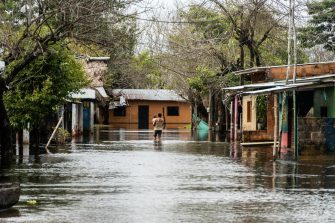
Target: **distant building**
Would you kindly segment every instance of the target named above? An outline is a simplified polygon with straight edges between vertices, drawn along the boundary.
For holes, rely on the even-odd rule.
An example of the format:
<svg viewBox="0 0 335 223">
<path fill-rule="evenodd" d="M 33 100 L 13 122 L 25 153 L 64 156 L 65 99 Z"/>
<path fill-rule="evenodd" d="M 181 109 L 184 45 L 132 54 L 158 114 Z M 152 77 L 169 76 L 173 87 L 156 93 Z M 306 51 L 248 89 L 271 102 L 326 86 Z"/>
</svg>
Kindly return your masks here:
<svg viewBox="0 0 335 223">
<path fill-rule="evenodd" d="M 226 92 L 230 97 L 230 135 L 232 140 L 239 141 L 246 143 L 270 141 L 279 145 L 278 151 L 283 153 L 302 154 L 313 153 L 317 154 L 335 151 L 335 62 L 326 62 L 303 64 L 297 65 L 296 81 L 293 80 L 293 66 L 291 66 L 288 81 L 286 81 L 287 66 L 258 67 L 236 72 L 236 75 L 245 75 L 251 80 L 251 84 L 225 88 Z M 265 96 L 267 103 L 263 117 L 257 115 L 258 111 L 257 100 L 258 96 Z M 256 126 L 260 119 L 265 119 L 265 126 L 261 127 Z M 239 105 L 243 106 L 241 110 L 237 109 Z M 296 107 L 294 107 L 294 101 L 296 101 Z"/>
<path fill-rule="evenodd" d="M 191 124 L 191 103 L 172 90 L 152 89 L 112 89 L 113 99 L 109 106 L 109 123 L 112 127 L 119 128 L 144 129 L 153 128 L 152 121 L 153 116 L 161 113 L 165 116 L 166 128 L 185 128 L 186 126 Z"/>
<path fill-rule="evenodd" d="M 107 63 L 110 57 L 82 57 L 84 58 L 79 58 L 83 64 L 85 70 L 87 75 L 90 80 L 90 85 L 86 88 L 81 89 L 79 93 L 73 93 L 70 95 L 71 101 L 65 105 L 64 120 L 64 128 L 71 132 L 72 136 L 79 135 L 83 133 L 83 131 L 88 131 L 93 132 L 93 128 L 95 123 L 99 124 L 108 123 L 108 104 L 110 99 L 105 90 L 103 86 L 104 80 L 104 76 L 108 68 Z"/>
</svg>

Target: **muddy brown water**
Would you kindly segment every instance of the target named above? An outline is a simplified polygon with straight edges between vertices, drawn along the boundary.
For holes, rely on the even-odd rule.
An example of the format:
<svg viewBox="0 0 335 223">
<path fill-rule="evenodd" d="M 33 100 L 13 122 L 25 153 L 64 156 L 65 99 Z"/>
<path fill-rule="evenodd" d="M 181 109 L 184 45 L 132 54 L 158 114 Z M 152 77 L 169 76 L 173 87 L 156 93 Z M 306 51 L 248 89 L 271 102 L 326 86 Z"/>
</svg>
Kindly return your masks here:
<svg viewBox="0 0 335 223">
<path fill-rule="evenodd" d="M 96 130 L 94 135 L 77 140 L 63 147 L 53 149 L 54 153 L 50 155 L 29 156 L 26 151 L 22 157 L 16 156 L 10 167 L 0 170 L 1 181 L 16 181 L 21 183 L 22 193 L 19 203 L 9 210 L 0 212 L 0 222 L 152 222 L 162 223 L 179 222 L 249 222 L 335 222 L 334 208 L 335 204 L 335 163 L 333 155 L 324 155 L 309 157 L 302 157 L 299 162 L 283 161 L 272 162 L 272 149 L 268 147 L 241 147 L 221 141 L 220 137 L 210 137 L 205 133 L 194 133 L 184 130 L 165 130 L 162 143 L 153 143 L 151 131 L 125 130 L 117 130 L 102 128 Z"/>
</svg>

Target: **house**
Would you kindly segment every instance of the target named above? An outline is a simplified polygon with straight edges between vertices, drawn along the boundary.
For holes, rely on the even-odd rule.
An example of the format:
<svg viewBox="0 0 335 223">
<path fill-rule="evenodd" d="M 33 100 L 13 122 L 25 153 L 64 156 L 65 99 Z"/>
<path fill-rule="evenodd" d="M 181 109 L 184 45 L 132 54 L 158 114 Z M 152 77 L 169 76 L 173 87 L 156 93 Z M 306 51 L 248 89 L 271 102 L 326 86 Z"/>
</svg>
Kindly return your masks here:
<svg viewBox="0 0 335 223">
<path fill-rule="evenodd" d="M 114 101 L 110 103 L 109 109 L 109 123 L 112 127 L 119 128 L 142 129 L 146 129 L 153 128 L 152 121 L 153 116 L 160 113 L 164 116 L 167 128 L 185 128 L 186 126 L 191 124 L 191 103 L 172 90 L 152 89 L 114 89 L 112 92 Z"/>
<path fill-rule="evenodd" d="M 322 63 L 313 63 L 297 65 L 296 79 L 293 76 L 293 66 L 291 66 L 288 81 L 286 78 L 287 66 L 278 66 L 254 68 L 242 71 L 236 72 L 237 75 L 247 75 L 252 83 L 245 85 L 228 88 L 225 88 L 229 93 L 231 97 L 231 109 L 232 113 L 231 118 L 231 138 L 238 141 L 240 132 L 242 142 L 252 142 L 273 140 L 273 144 L 279 146 L 278 151 L 280 152 L 293 154 L 297 158 L 299 154 L 333 152 L 335 148 L 335 90 L 334 86 L 335 80 L 335 62 L 324 62 Z M 257 127 L 257 98 L 261 96 L 267 100 L 267 105 L 266 112 L 263 114 L 266 118 L 266 126 L 264 130 Z M 236 109 L 239 100 L 243 106 L 241 116 Z M 238 130 L 238 122 L 242 124 Z M 242 117 L 241 120 L 237 117 Z"/>
<path fill-rule="evenodd" d="M 74 93 L 70 94 L 70 100 L 64 107 L 64 122 L 63 127 L 73 134 L 71 136 L 76 136 L 80 135 L 85 131 L 93 132 L 94 124 L 102 124 L 108 122 L 108 104 L 110 99 L 105 90 L 103 86 L 104 80 L 104 74 L 108 71 L 107 62 L 109 59 L 109 57 L 79 57 L 78 59 L 82 63 L 90 81 L 90 85 L 85 88 L 81 89 L 78 93 Z"/>
</svg>

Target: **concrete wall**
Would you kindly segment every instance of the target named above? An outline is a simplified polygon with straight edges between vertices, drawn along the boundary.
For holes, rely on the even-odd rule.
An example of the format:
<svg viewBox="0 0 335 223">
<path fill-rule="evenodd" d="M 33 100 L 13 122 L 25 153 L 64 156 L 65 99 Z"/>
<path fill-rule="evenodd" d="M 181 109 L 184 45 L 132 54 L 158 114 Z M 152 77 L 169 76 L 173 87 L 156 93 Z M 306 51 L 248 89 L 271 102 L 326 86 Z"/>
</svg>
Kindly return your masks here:
<svg viewBox="0 0 335 223">
<path fill-rule="evenodd" d="M 314 154 L 328 152 L 333 152 L 335 148 L 335 118 L 319 118 L 312 117 L 308 118 L 298 118 L 298 133 L 299 147 L 299 151 L 306 154 Z"/>
<path fill-rule="evenodd" d="M 149 106 L 149 128 L 152 128 L 152 124 L 151 121 L 154 115 L 158 116 L 157 115 L 158 113 L 162 113 L 164 107 L 165 113 L 165 119 L 167 127 L 168 128 L 184 127 L 189 124 L 191 124 L 191 103 L 168 101 L 156 101 L 134 100 L 129 100 L 128 102 L 129 106 L 126 107 L 126 116 L 114 116 L 113 110 L 109 110 L 109 124 L 114 127 L 126 127 L 137 128 L 138 120 L 138 106 L 145 105 Z M 167 106 L 179 106 L 179 116 L 167 116 Z"/>
<path fill-rule="evenodd" d="M 249 95 L 247 96 L 243 96 L 242 101 L 242 106 L 243 111 L 242 116 L 242 130 L 245 131 L 254 131 L 257 129 L 256 110 L 256 96 Z M 249 123 L 247 117 L 248 115 L 248 102 L 251 103 L 251 119 Z"/>
<path fill-rule="evenodd" d="M 86 72 L 90 81 L 91 81 L 90 86 L 93 87 L 103 86 L 103 82 L 105 81 L 105 74 L 108 68 L 107 65 L 108 64 L 104 61 L 88 61 L 84 60 L 83 63 L 84 69 Z"/>
<path fill-rule="evenodd" d="M 325 88 L 315 89 L 314 94 L 313 103 L 314 101 L 314 116 L 317 117 L 321 117 L 321 108 L 322 106 L 326 106 L 328 108 L 328 112 L 327 117 L 334 118 L 335 118 L 335 105 L 334 100 L 335 96 L 334 91 L 335 88 L 333 87 L 327 87 L 329 88 Z"/>
<path fill-rule="evenodd" d="M 274 128 L 274 112 L 273 108 L 274 104 L 274 99 L 273 95 L 268 95 L 267 112 L 267 125 L 265 130 L 258 130 L 257 128 L 256 111 L 257 113 L 256 104 L 256 96 L 244 96 L 243 99 L 243 124 L 242 128 L 243 130 L 242 137 L 242 141 L 245 142 L 269 141 L 273 141 Z M 252 101 L 253 106 L 252 107 L 252 122 L 247 122 L 247 103 L 248 101 Z"/>
</svg>

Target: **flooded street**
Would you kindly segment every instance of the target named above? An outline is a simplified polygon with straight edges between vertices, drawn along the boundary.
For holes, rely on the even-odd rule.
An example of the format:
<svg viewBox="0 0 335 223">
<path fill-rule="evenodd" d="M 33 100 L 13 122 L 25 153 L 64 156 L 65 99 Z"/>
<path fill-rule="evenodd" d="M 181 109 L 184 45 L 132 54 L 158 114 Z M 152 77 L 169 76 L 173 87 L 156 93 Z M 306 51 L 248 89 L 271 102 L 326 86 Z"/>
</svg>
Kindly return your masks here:
<svg viewBox="0 0 335 223">
<path fill-rule="evenodd" d="M 315 157 L 302 157 L 300 163 L 285 161 L 271 162 L 272 151 L 271 147 L 242 148 L 223 142 L 210 142 L 206 134 L 192 134 L 187 131 L 168 131 L 163 134 L 163 142 L 159 144 L 152 142 L 152 131 L 135 131 L 98 129 L 92 137 L 83 139 L 56 150 L 54 154 L 48 155 L 16 157 L 11 166 L 1 171 L 1 181 L 17 181 L 21 183 L 22 193 L 19 203 L 11 209 L 0 213 L 0 222 L 167 222 L 279 222 L 335 222 L 333 210 L 335 203 L 335 162 L 333 156 L 318 157 L 321 161 L 317 161 Z M 37 204 L 29 204 L 29 200 L 35 200 Z"/>
</svg>

